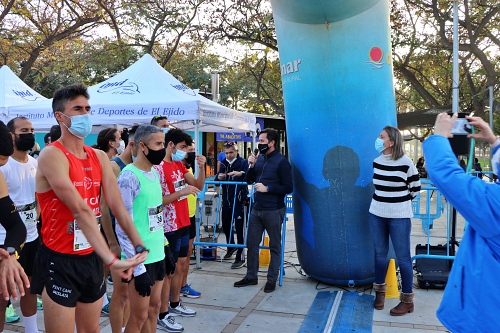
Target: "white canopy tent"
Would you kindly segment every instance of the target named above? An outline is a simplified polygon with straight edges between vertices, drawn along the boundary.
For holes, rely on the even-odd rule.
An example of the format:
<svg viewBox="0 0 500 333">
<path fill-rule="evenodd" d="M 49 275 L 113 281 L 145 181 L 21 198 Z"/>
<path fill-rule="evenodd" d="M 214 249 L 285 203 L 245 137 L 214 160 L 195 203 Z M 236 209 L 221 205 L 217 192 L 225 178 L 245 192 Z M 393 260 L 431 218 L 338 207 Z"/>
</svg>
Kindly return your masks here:
<svg viewBox="0 0 500 333">
<path fill-rule="evenodd" d="M 158 64 L 151 55 L 146 54 L 134 64 L 122 72 L 99 84 L 89 87 L 92 121 L 94 125 L 128 125 L 149 122 L 154 115 L 167 116 L 170 123 L 181 129 L 188 130 L 210 132 L 225 132 L 242 131 L 255 132 L 256 119 L 254 114 L 236 111 L 220 105 L 198 94 L 175 78 Z M 32 121 L 36 129 L 49 128 L 56 123 L 52 113 L 51 99 L 40 103 L 35 103 L 9 108 L 8 117 L 25 116 Z"/>
<path fill-rule="evenodd" d="M 0 120 L 5 121 L 9 120 L 8 116 L 11 107 L 35 103 L 39 101 L 48 100 L 24 83 L 6 64 L 0 68 Z"/>
</svg>

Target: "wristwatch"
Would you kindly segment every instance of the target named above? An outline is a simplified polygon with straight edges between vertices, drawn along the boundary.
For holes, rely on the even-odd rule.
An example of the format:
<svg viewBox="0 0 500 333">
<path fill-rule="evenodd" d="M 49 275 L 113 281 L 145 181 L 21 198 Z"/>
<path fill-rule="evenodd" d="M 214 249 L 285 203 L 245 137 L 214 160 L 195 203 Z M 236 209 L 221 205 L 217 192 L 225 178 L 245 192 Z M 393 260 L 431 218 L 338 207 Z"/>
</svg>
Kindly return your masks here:
<svg viewBox="0 0 500 333">
<path fill-rule="evenodd" d="M 146 251 L 150 252 L 148 251 L 150 250 L 146 249 L 143 245 L 137 245 L 135 248 L 135 253 L 137 254 L 142 253 Z"/>
<path fill-rule="evenodd" d="M 8 247 L 5 249 L 9 254 L 10 256 L 15 255 L 16 259 L 19 259 L 19 255 L 17 251 L 14 247 Z"/>
</svg>

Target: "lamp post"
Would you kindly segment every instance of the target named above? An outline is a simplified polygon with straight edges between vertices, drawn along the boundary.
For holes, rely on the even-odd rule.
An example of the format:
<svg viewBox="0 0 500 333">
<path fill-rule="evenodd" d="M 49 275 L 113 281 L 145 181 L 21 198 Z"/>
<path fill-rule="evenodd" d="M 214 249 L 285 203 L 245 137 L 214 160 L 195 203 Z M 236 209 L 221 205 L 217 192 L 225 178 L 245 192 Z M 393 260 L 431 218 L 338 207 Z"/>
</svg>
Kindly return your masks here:
<svg viewBox="0 0 500 333">
<path fill-rule="evenodd" d="M 458 61 L 458 51 L 459 47 L 458 32 L 458 0 L 453 0 L 453 56 L 452 87 L 452 113 L 459 113 L 459 87 L 458 82 L 459 78 Z"/>
</svg>

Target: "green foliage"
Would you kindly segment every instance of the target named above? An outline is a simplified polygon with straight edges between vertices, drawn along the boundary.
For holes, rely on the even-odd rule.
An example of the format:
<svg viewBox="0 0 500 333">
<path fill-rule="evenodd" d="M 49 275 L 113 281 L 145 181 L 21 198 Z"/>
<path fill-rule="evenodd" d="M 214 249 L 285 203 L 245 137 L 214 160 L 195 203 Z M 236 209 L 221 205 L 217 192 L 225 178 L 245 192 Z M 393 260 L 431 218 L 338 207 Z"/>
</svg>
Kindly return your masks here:
<svg viewBox="0 0 500 333">
<path fill-rule="evenodd" d="M 391 14 L 395 76 L 397 80 L 397 108 L 405 113 L 407 109 L 424 109 L 452 104 L 452 99 L 452 10 L 453 2 L 432 0 L 392 1 Z M 484 115 L 488 102 L 487 88 L 498 83 L 500 66 L 494 54 L 499 52 L 500 40 L 496 38 L 500 21 L 498 6 L 479 1 L 466 0 L 459 2 L 459 51 L 460 64 L 459 83 L 460 110 L 474 113 L 479 116 Z"/>
<path fill-rule="evenodd" d="M 267 114 L 283 114 L 284 108 L 282 95 L 277 42 L 270 0 L 154 0 L 146 1 L 124 0 L 42 0 L 38 1 L 18 0 L 1 0 L 0 5 L 0 59 L 11 67 L 27 84 L 49 98 L 59 86 L 81 81 L 89 85 L 96 84 L 125 69 L 145 53 L 153 55 L 160 65 L 194 89 L 210 90 L 211 71 L 220 72 L 220 91 L 222 104 L 235 109 Z M 451 104 L 452 68 L 451 45 L 452 2 L 447 0 L 392 0 L 391 5 L 391 16 L 394 70 L 398 111 L 424 109 Z M 460 89 L 461 109 L 483 116 L 487 110 L 488 96 L 484 92 L 490 84 L 497 87 L 499 78 L 500 19 L 498 3 L 480 0 L 460 0 Z M 220 45 L 228 48 L 224 53 L 212 45 Z M 499 119 L 495 118 L 496 129 L 500 127 Z"/>
</svg>

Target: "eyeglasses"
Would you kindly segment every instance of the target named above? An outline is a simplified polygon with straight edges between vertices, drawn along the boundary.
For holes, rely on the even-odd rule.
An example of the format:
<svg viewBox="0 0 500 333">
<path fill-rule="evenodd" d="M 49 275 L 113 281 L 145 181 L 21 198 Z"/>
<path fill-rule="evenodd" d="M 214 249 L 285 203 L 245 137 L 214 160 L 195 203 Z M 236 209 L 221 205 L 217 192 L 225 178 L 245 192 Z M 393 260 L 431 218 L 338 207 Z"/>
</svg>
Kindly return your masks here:
<svg viewBox="0 0 500 333">
<path fill-rule="evenodd" d="M 227 143 L 226 141 L 224 145 L 229 146 L 237 145 L 235 144 L 237 143 L 233 142 L 228 141 Z"/>
</svg>

